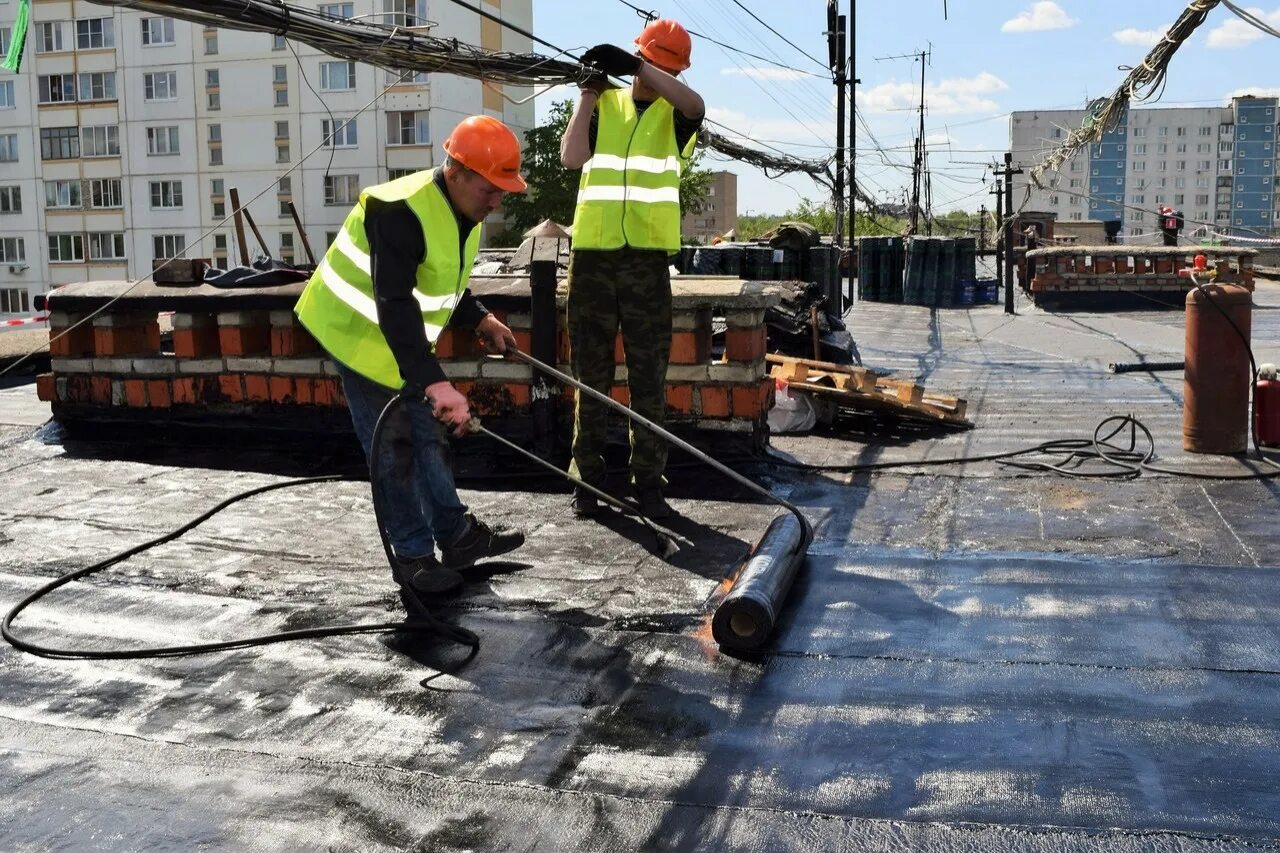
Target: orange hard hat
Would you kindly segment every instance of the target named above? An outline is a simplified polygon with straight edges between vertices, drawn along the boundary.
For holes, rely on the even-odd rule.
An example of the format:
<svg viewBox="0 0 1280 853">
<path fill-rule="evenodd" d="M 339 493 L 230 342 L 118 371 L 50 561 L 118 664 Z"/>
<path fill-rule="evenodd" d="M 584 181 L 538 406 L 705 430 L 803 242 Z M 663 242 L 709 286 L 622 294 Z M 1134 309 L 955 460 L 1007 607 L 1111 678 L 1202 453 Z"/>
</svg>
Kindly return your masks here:
<svg viewBox="0 0 1280 853">
<path fill-rule="evenodd" d="M 457 125 L 443 144 L 444 150 L 450 157 L 483 177 L 499 188 L 509 192 L 524 192 L 528 186 L 520 174 L 521 150 L 519 141 L 513 132 L 499 120 L 485 115 L 467 117 Z"/>
<path fill-rule="evenodd" d="M 650 22 L 636 39 L 635 43 L 639 48 L 639 52 L 645 59 L 662 69 L 674 74 L 689 68 L 691 64 L 691 39 L 684 27 L 674 20 L 660 18 Z"/>
</svg>

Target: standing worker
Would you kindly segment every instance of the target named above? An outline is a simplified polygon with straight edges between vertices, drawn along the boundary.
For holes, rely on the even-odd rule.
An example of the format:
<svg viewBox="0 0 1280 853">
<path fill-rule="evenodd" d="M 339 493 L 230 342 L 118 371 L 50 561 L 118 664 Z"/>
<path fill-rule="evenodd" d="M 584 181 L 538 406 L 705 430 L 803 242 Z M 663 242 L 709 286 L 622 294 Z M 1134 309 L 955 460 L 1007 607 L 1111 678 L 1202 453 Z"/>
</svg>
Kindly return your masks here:
<svg viewBox="0 0 1280 853">
<path fill-rule="evenodd" d="M 447 156 L 443 167 L 414 173 L 364 190 L 308 284 L 295 309 L 299 319 L 336 362 L 354 426 L 370 466 L 372 486 L 394 556 L 392 570 L 410 617 L 421 614 L 414 591 L 435 596 L 459 587 L 464 580 L 458 571 L 481 559 L 509 552 L 524 543 L 524 533 L 487 526 L 469 513 L 457 494 L 442 424 L 461 436 L 471 418 L 467 399 L 447 379 L 433 352 L 435 341 L 450 322 L 474 327 L 491 351 L 502 352 L 516 345 L 512 331 L 482 306 L 466 287 L 480 239 L 479 223 L 498 208 L 505 192 L 524 192 L 526 185 L 520 174 L 520 143 L 509 128 L 488 115 L 463 119 L 442 145 Z M 373 458 L 372 437 L 380 412 L 402 387 L 408 398 L 385 425 L 377 459 Z"/>
<path fill-rule="evenodd" d="M 1161 206 L 1159 213 L 1164 246 L 1177 246 L 1179 233 L 1185 223 L 1183 213 L 1168 206 Z"/>
<path fill-rule="evenodd" d="M 675 76 L 690 67 L 691 39 L 676 21 L 659 19 L 648 24 L 636 40 L 637 53 L 609 44 L 596 45 L 581 58 L 607 75 L 633 77 L 629 89 L 611 89 L 601 77 L 586 83 L 561 143 L 561 163 L 582 173 L 574 220 L 568 282 L 567 320 L 572 368 L 578 380 L 607 395 L 614 381 L 614 339 L 621 327 L 632 410 L 660 425 L 664 416 L 666 376 L 672 331 L 669 256 L 680 249 L 679 179 L 692 153 L 705 111 L 703 99 Z M 662 496 L 667 449 L 660 437 L 630 423 L 630 479 L 644 516 L 663 519 L 673 512 Z M 576 400 L 571 473 L 598 488 L 605 480 L 606 406 L 578 392 Z M 600 508 L 594 495 L 581 488 L 574 493 L 573 510 L 580 518 L 595 515 Z"/>
</svg>

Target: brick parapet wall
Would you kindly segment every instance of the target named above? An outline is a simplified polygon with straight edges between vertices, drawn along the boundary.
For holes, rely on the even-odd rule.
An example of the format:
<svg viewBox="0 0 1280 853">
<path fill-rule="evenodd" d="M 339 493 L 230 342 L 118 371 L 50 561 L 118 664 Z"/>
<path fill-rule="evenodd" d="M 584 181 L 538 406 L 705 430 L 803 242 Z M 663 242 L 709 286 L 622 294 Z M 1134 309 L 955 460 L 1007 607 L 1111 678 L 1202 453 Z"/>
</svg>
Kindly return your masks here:
<svg viewBox="0 0 1280 853">
<path fill-rule="evenodd" d="M 1255 250 L 1231 247 L 1169 247 L 1073 246 L 1031 251 L 1026 255 L 1033 272 L 1029 288 L 1033 296 L 1068 295 L 1075 293 L 1136 292 L 1183 293 L 1191 287 L 1190 280 L 1179 276 L 1177 271 L 1192 266 L 1194 255 L 1205 254 L 1211 266 L 1215 266 L 1222 280 L 1229 280 L 1252 290 L 1254 286 L 1253 261 Z"/>
<path fill-rule="evenodd" d="M 251 415 L 260 409 L 289 410 L 299 407 L 345 407 L 345 401 L 335 367 L 290 309 L 298 293 L 274 293 L 271 299 L 241 301 L 233 307 L 211 295 L 208 301 L 184 297 L 169 319 L 173 331 L 163 347 L 157 315 L 165 303 L 152 293 L 144 300 L 130 300 L 127 295 L 87 322 L 80 323 L 95 306 L 76 300 L 75 284 L 50 296 L 51 372 L 39 377 L 39 397 L 53 404 L 55 415 L 79 418 L 125 413 L 163 417 L 176 414 Z M 676 295 L 667 394 L 669 423 L 764 434 L 765 415 L 772 404 L 773 384 L 766 376 L 764 300 L 758 291 L 743 296 L 726 287 L 724 294 Z M 531 403 L 532 370 L 525 364 L 486 356 L 472 328 L 447 328 L 435 347 L 446 373 L 480 416 L 527 416 Z M 511 327 L 522 350 L 529 353 L 533 342 L 528 300 L 504 296 L 492 312 Z M 722 360 L 712 362 L 712 300 L 722 300 L 728 327 Z M 614 398 L 627 403 L 625 354 L 620 335 L 615 346 Z M 561 328 L 557 357 L 559 369 L 569 372 L 568 339 Z M 99 295 L 111 290 L 102 283 L 90 283 Z M 572 401 L 572 388 L 564 388 L 564 400 Z"/>
</svg>

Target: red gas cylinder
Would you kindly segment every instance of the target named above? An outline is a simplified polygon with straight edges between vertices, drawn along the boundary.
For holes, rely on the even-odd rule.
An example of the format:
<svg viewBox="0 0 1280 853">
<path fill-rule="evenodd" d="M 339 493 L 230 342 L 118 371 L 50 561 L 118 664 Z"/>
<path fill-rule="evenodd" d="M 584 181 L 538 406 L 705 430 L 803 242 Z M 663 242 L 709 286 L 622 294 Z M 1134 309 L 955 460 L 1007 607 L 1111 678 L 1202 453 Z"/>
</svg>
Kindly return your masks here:
<svg viewBox="0 0 1280 853">
<path fill-rule="evenodd" d="M 1280 446 L 1280 381 L 1277 380 L 1275 365 L 1264 365 L 1259 371 L 1260 378 L 1256 386 L 1254 402 L 1255 422 L 1259 445 Z"/>
<path fill-rule="evenodd" d="M 1245 343 L 1232 327 L 1228 317 L 1248 340 L 1251 326 L 1251 293 L 1241 286 L 1213 284 L 1191 290 L 1186 296 L 1183 446 L 1188 452 L 1222 454 L 1242 453 L 1248 449 L 1249 425 L 1249 401 L 1252 379 L 1248 350 Z"/>
</svg>

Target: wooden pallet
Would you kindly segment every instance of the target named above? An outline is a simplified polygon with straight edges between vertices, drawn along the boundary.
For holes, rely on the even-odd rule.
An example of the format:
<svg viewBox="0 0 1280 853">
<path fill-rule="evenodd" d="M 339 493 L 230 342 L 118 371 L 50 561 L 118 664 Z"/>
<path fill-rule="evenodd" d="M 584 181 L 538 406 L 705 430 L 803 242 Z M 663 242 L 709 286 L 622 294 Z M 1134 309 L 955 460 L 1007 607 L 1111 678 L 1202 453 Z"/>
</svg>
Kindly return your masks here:
<svg viewBox="0 0 1280 853">
<path fill-rule="evenodd" d="M 929 391 L 917 382 L 883 377 L 866 368 L 837 364 L 783 355 L 768 354 L 765 360 L 772 365 L 771 377 L 785 381 L 795 389 L 829 399 L 838 407 L 858 411 L 870 410 L 910 417 L 921 417 L 961 426 L 973 426 L 966 418 L 967 402 L 962 399 Z"/>
</svg>

